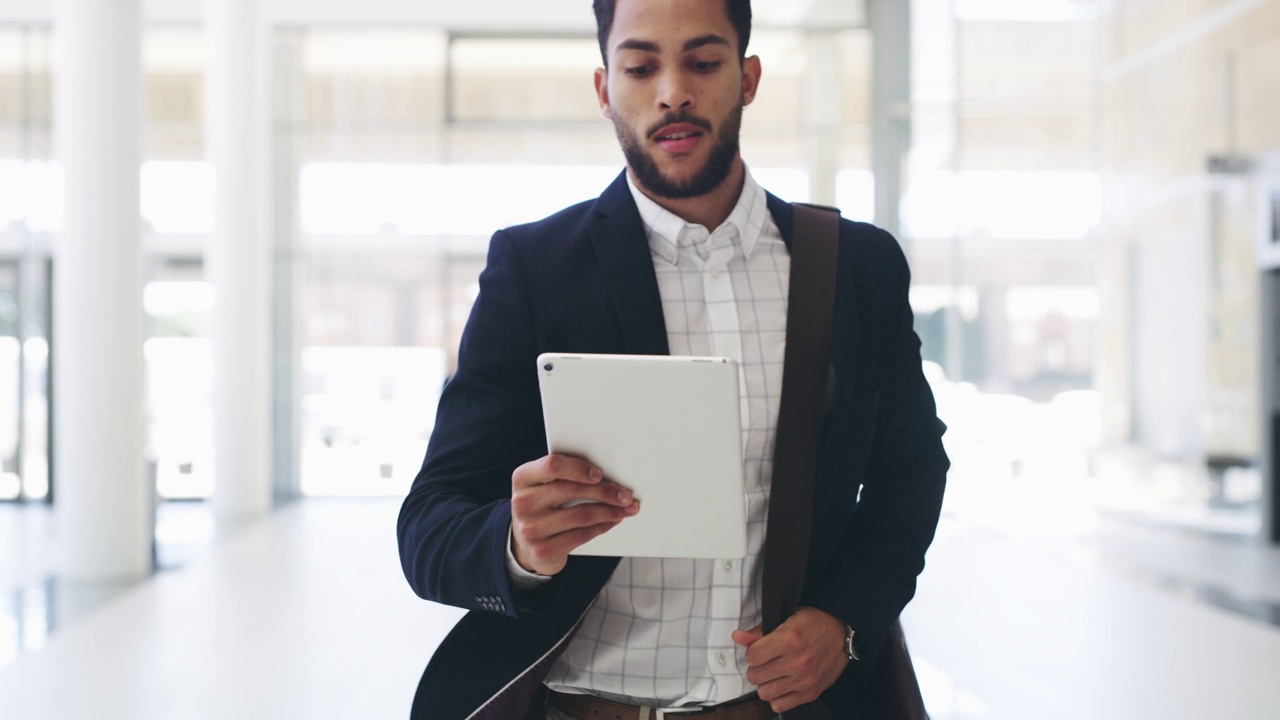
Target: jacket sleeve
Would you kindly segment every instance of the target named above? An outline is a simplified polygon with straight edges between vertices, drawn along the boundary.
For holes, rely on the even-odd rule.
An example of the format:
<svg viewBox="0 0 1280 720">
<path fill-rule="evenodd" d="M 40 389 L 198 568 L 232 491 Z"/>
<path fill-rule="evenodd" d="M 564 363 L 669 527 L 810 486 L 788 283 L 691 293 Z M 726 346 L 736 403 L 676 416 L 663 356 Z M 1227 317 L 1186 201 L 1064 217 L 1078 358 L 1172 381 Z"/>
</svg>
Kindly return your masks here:
<svg viewBox="0 0 1280 720">
<path fill-rule="evenodd" d="M 941 441 L 946 426 L 938 419 L 932 391 L 923 374 L 919 339 L 913 329 L 913 317 L 908 300 L 909 270 L 899 244 L 885 231 L 878 231 L 878 254 L 886 267 L 876 297 L 874 331 L 880 334 L 882 376 L 871 444 L 858 500 L 831 565 L 803 603 L 828 612 L 853 627 L 866 656 L 862 668 L 871 666 L 892 624 L 915 593 L 916 582 L 938 524 L 949 463 Z"/>
<path fill-rule="evenodd" d="M 515 615 L 520 601 L 508 577 L 505 557 L 510 521 L 511 476 L 515 467 L 546 454 L 536 374 L 533 323 L 526 280 L 517 254 L 504 230 L 492 237 L 486 267 L 480 277 L 480 290 L 461 340 L 456 373 L 442 391 L 435 426 L 423 464 L 401 508 L 397 528 L 401 564 L 409 584 L 421 598 L 463 608 Z"/>
</svg>

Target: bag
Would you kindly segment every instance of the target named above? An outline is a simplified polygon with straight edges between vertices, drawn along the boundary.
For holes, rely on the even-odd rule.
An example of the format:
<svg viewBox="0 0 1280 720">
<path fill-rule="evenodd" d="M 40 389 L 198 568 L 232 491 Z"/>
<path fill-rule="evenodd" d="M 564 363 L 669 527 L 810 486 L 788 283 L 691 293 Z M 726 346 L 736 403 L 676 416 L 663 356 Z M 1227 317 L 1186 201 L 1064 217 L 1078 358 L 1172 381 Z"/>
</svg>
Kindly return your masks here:
<svg viewBox="0 0 1280 720">
<path fill-rule="evenodd" d="M 877 661 L 866 681 L 862 698 L 863 704 L 856 717 L 878 720 L 929 720 L 913 665 L 908 650 L 900 621 L 895 621 L 889 631 Z"/>
</svg>

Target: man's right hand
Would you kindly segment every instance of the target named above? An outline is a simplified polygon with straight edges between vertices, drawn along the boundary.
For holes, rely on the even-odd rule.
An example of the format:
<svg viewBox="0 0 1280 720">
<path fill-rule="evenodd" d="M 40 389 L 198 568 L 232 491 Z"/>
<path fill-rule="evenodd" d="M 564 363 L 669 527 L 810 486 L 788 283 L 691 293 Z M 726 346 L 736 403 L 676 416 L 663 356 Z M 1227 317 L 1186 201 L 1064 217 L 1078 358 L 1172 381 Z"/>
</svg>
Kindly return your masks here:
<svg viewBox="0 0 1280 720">
<path fill-rule="evenodd" d="M 630 491 L 612 482 L 605 481 L 600 470 L 581 459 L 560 455 L 549 455 L 518 467 L 512 475 L 512 549 L 516 560 L 525 570 L 545 575 L 555 575 L 563 569 L 571 551 L 607 531 L 639 511 L 639 504 Z M 575 501 L 587 501 L 582 504 L 565 505 Z"/>
</svg>

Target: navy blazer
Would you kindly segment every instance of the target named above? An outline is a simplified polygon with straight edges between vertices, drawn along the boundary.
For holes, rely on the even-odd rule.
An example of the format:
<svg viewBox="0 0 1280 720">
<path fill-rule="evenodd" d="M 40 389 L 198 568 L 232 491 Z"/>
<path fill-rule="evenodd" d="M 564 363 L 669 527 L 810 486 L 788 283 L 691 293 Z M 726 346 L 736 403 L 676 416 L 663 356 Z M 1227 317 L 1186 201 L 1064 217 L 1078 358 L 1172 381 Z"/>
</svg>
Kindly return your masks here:
<svg viewBox="0 0 1280 720">
<path fill-rule="evenodd" d="M 478 296 L 461 341 L 456 374 L 444 389 L 424 463 L 400 511 L 398 537 L 402 567 L 411 586 L 420 597 L 470 610 L 440 646 L 423 674 L 414 703 L 413 718 L 539 718 L 543 678 L 619 561 L 615 558 L 571 556 L 564 570 L 532 596 L 521 597 L 510 583 L 506 565 L 512 472 L 520 465 L 547 454 L 535 362 L 541 352 L 669 354 L 655 271 L 644 228 L 623 174 L 598 199 L 572 206 L 544 220 L 499 231 L 492 238 Z M 824 610 L 855 628 L 868 657 L 848 670 L 821 698 L 836 719 L 853 717 L 860 688 L 889 628 L 911 598 L 938 520 L 948 466 L 932 394 L 924 376 L 908 298 L 909 270 L 900 246 L 888 233 L 868 224 L 842 220 L 831 360 L 833 378 L 823 426 L 808 563 L 801 604 Z M 793 207 L 769 194 L 767 207 L 789 247 L 793 224 Z"/>
</svg>

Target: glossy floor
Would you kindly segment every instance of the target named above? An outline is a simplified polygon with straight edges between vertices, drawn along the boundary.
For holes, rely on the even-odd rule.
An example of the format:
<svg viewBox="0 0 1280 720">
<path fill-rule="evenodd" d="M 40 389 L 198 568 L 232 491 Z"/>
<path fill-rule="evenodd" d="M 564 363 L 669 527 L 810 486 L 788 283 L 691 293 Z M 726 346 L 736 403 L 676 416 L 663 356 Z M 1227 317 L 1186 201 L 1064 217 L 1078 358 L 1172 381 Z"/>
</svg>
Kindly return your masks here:
<svg viewBox="0 0 1280 720">
<path fill-rule="evenodd" d="M 395 501 L 311 500 L 288 506 L 263 523 L 216 542 L 202 506 L 181 506 L 161 512 L 161 555 L 191 560 L 136 587 L 101 589 L 96 598 L 44 579 L 54 522 L 41 508 L 7 509 L 0 516 L 0 579 L 9 584 L 0 608 L 28 641 L 0 671 L 0 717 L 47 720 L 88 717 L 155 718 L 300 718 L 405 717 L 419 671 L 460 612 L 415 599 L 400 576 L 394 542 Z M 990 720 L 1280 718 L 1280 628 L 1276 625 L 1280 595 L 1280 552 L 1244 538 L 1148 527 L 1095 514 L 1072 515 L 1072 522 L 1035 522 L 1036 507 L 1029 502 L 1023 514 L 952 512 L 943 520 L 916 598 L 903 619 L 934 720 L 981 718 Z"/>
</svg>

